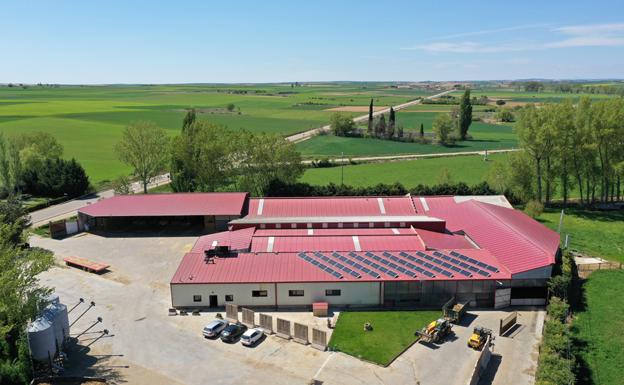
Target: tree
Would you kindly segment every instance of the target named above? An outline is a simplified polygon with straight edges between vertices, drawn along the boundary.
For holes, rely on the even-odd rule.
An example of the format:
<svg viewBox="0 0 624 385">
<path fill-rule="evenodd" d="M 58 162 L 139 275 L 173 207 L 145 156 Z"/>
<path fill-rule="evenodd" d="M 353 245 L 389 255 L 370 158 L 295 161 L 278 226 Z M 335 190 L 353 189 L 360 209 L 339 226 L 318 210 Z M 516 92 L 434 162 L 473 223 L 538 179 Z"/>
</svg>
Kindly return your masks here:
<svg viewBox="0 0 624 385">
<path fill-rule="evenodd" d="M 63 146 L 57 141 L 55 137 L 48 133 L 44 132 L 19 133 L 11 138 L 11 143 L 14 149 L 19 155 L 19 161 L 24 169 L 40 167 L 47 160 L 53 160 L 61 157 L 63 153 Z"/>
<path fill-rule="evenodd" d="M 536 218 L 540 216 L 543 212 L 544 208 L 544 205 L 540 202 L 536 200 L 530 200 L 526 205 L 524 210 L 526 214 L 535 219 Z"/>
<path fill-rule="evenodd" d="M 122 175 L 115 179 L 112 183 L 113 190 L 115 195 L 126 195 L 133 194 L 132 183 L 130 179 L 127 175 Z"/>
<path fill-rule="evenodd" d="M 374 111 L 373 103 L 373 99 L 372 97 L 370 103 L 369 107 L 368 120 L 367 132 L 369 136 L 372 136 L 373 132 L 373 109 Z"/>
<path fill-rule="evenodd" d="M 547 130 L 545 130 L 545 115 L 539 111 L 534 105 L 529 105 L 520 111 L 518 122 L 516 127 L 522 148 L 530 155 L 533 161 L 536 172 L 537 188 L 537 200 L 542 202 L 543 196 L 543 190 L 542 185 L 543 179 L 543 162 L 550 148 L 551 141 L 547 137 Z"/>
<path fill-rule="evenodd" d="M 450 136 L 454 128 L 454 123 L 452 119 L 449 115 L 445 113 L 441 113 L 436 116 L 433 122 L 432 130 L 438 142 L 444 145 L 450 144 L 452 140 L 451 136 Z"/>
<path fill-rule="evenodd" d="M 0 321 L 0 376 L 3 384 L 24 384 L 29 383 L 32 376 L 30 356 L 28 350 L 26 328 L 29 321 L 36 318 L 50 290 L 40 286 L 37 276 L 51 266 L 53 262 L 53 257 L 52 253 L 42 249 L 35 249 L 27 247 L 24 231 L 29 222 L 21 205 L 16 199 L 0 203 L 0 257 Z"/>
<path fill-rule="evenodd" d="M 235 104 L 231 103 L 229 103 L 226 108 L 230 112 L 234 111 L 235 107 L 236 107 Z"/>
<path fill-rule="evenodd" d="M 399 138 L 403 138 L 404 136 L 404 128 L 402 124 L 399 124 L 397 128 L 397 137 Z"/>
<path fill-rule="evenodd" d="M 515 118 L 512 112 L 507 108 L 501 108 L 496 115 L 497 119 L 502 122 L 514 122 Z"/>
<path fill-rule="evenodd" d="M 420 125 L 420 135 L 421 139 L 424 138 L 424 125 L 422 122 Z"/>
<path fill-rule="evenodd" d="M 4 137 L 3 133 L 0 132 L 0 192 L 0 198 L 4 198 L 4 197 L 12 192 L 14 188 L 12 184 L 10 166 L 10 161 L 9 144 Z"/>
<path fill-rule="evenodd" d="M 128 126 L 124 131 L 121 141 L 116 144 L 116 151 L 120 160 L 133 168 L 134 175 L 138 177 L 143 185 L 144 193 L 147 193 L 147 187 L 150 181 L 161 172 L 167 163 L 169 140 L 165 130 L 150 122 L 135 122 Z"/>
<path fill-rule="evenodd" d="M 183 120 L 182 130 L 183 132 L 187 130 L 196 120 L 196 112 L 194 108 L 193 108 L 189 110 L 188 110 Z"/>
<path fill-rule="evenodd" d="M 530 81 L 526 83 L 525 84 L 524 88 L 526 92 L 540 92 L 544 87 L 542 83 L 540 82 L 534 81 Z"/>
<path fill-rule="evenodd" d="M 47 159 L 41 166 L 33 167 L 24 170 L 22 177 L 24 192 L 39 196 L 58 197 L 63 196 L 74 197 L 82 195 L 88 191 L 90 185 L 88 177 L 85 171 L 79 163 L 74 159 L 68 160 L 57 158 L 55 159 Z"/>
<path fill-rule="evenodd" d="M 392 138 L 394 135 L 395 131 L 396 119 L 395 112 L 393 108 L 394 107 L 390 107 L 389 116 L 389 120 L 386 134 L 388 138 Z"/>
<path fill-rule="evenodd" d="M 458 120 L 459 134 L 461 140 L 465 140 L 467 136 L 469 128 L 472 122 L 472 106 L 470 96 L 470 90 L 466 89 L 460 101 L 459 108 L 459 122 Z"/>
<path fill-rule="evenodd" d="M 375 136 L 379 138 L 383 137 L 385 135 L 386 131 L 386 127 L 385 115 L 382 114 L 375 125 Z"/>
<path fill-rule="evenodd" d="M 330 123 L 331 129 L 336 136 L 347 136 L 353 133 L 356 128 L 355 122 L 353 120 L 350 115 L 343 113 L 338 112 L 331 115 Z"/>
</svg>

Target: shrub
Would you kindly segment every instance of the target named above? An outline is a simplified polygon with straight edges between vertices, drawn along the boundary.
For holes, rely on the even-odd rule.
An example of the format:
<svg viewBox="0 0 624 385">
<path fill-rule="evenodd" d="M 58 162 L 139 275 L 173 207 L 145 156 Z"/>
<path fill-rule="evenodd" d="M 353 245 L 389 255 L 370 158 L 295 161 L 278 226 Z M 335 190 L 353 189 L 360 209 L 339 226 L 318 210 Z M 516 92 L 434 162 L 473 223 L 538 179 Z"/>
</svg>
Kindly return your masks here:
<svg viewBox="0 0 624 385">
<path fill-rule="evenodd" d="M 496 105 L 501 106 L 506 104 L 506 101 L 501 99 L 500 99 L 496 101 Z"/>
<path fill-rule="evenodd" d="M 330 124 L 332 132 L 337 136 L 347 136 L 353 132 L 356 128 L 355 122 L 353 120 L 350 115 L 343 113 L 334 113 L 331 118 Z"/>
<path fill-rule="evenodd" d="M 526 214 L 533 218 L 537 218 L 538 217 L 543 213 L 544 207 L 542 203 L 536 200 L 530 200 L 526 205 L 524 210 Z"/>
</svg>

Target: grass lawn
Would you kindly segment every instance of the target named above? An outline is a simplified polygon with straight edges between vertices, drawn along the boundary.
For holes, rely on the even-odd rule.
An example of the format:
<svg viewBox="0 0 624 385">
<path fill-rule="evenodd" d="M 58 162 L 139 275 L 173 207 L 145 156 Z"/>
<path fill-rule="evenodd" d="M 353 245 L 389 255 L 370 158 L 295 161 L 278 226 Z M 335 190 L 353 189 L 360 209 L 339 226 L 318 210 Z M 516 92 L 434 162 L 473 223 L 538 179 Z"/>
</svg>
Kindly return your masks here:
<svg viewBox="0 0 624 385">
<path fill-rule="evenodd" d="M 580 359 L 582 371 L 576 383 L 585 384 L 611 385 L 622 384 L 622 376 L 621 369 L 624 365 L 624 335 L 622 331 L 624 327 L 624 295 L 624 270 L 603 270 L 592 273 L 584 284 L 585 308 L 578 311 L 573 322 L 573 335 L 575 342 L 576 356 Z"/>
<path fill-rule="evenodd" d="M 562 242 L 566 233 L 570 235 L 570 248 L 594 256 L 616 261 L 624 262 L 624 214 L 620 211 L 594 211 L 575 209 L 567 209 L 564 216 L 562 231 Z M 560 216 L 560 210 L 555 210 L 549 209 L 542 214 L 539 219 L 544 224 L 552 229 L 557 230 Z"/>
<path fill-rule="evenodd" d="M 377 163 L 366 163 L 355 165 L 344 166 L 344 184 L 356 186 L 370 186 L 382 183 L 389 184 L 399 182 L 408 188 L 421 184 L 429 185 L 437 184 L 443 169 L 447 168 L 451 176 L 452 182 L 464 182 L 470 185 L 476 184 L 481 182 L 489 169 L 494 162 L 506 160 L 506 154 L 494 154 L 489 156 L 489 161 L 485 162 L 482 156 L 474 155 L 428 158 L 412 160 Z M 318 185 L 325 185 L 331 182 L 341 184 L 341 167 L 332 167 L 330 168 L 315 168 L 307 169 L 300 181 Z"/>
<path fill-rule="evenodd" d="M 414 332 L 442 315 L 439 311 L 378 311 L 368 312 L 347 311 L 341 312 L 329 344 L 330 349 L 339 351 L 370 361 L 383 365 L 389 364 L 394 358 L 398 354 L 408 346 L 416 339 Z M 363 326 L 365 322 L 370 322 L 374 330 L 365 332 Z"/>
</svg>

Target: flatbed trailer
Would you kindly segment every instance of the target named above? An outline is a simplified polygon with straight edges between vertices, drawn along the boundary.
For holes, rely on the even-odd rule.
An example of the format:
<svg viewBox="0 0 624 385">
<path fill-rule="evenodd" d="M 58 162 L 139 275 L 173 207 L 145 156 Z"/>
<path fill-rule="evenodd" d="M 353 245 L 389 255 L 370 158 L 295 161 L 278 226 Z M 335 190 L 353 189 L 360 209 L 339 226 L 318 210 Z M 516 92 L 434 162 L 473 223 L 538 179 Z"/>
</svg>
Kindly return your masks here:
<svg viewBox="0 0 624 385">
<path fill-rule="evenodd" d="M 79 257 L 74 256 L 64 257 L 63 259 L 68 267 L 69 266 L 76 267 L 89 272 L 96 273 L 100 273 L 104 271 L 110 267 L 110 265 L 102 263 L 91 261 L 87 259 Z"/>
</svg>

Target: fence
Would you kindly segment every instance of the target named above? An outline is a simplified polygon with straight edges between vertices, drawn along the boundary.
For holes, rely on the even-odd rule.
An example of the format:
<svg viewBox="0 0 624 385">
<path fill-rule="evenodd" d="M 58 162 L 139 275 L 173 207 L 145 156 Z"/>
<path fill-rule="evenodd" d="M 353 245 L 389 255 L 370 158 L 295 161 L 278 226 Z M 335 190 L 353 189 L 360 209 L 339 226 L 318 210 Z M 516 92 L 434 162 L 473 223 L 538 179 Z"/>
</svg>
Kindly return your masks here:
<svg viewBox="0 0 624 385">
<path fill-rule="evenodd" d="M 277 319 L 277 324 L 276 335 L 282 338 L 289 339 L 291 338 L 290 331 L 290 321 L 278 318 Z"/>
<path fill-rule="evenodd" d="M 306 345 L 309 343 L 308 338 L 308 326 L 303 324 L 298 323 L 294 323 L 294 341 Z"/>
<path fill-rule="evenodd" d="M 601 262 L 599 263 L 595 263 L 577 264 L 577 268 L 578 274 L 581 278 L 585 278 L 594 271 L 600 270 L 617 269 L 622 269 L 623 265 L 620 261 L 619 263 L 611 262 Z"/>
<path fill-rule="evenodd" d="M 273 332 L 273 317 L 269 315 L 261 313 L 259 315 L 259 326 L 268 334 L 272 334 Z"/>
<path fill-rule="evenodd" d="M 255 313 L 253 310 L 245 308 L 241 308 L 242 314 L 242 322 L 247 325 L 251 327 L 255 327 Z"/>
<path fill-rule="evenodd" d="M 325 351 L 327 346 L 327 332 L 314 328 L 312 330 L 312 344 L 311 346 L 322 351 Z"/>
<path fill-rule="evenodd" d="M 238 306 L 233 304 L 227 304 L 225 305 L 226 311 L 226 318 L 234 322 L 238 322 Z"/>
</svg>

